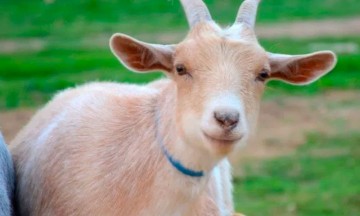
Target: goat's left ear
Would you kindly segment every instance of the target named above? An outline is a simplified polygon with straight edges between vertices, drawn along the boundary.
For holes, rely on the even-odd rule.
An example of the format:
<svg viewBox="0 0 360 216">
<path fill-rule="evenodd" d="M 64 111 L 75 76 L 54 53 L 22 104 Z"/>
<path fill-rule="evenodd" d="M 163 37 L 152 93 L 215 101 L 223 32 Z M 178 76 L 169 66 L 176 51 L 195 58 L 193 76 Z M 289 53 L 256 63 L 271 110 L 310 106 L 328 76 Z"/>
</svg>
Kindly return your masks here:
<svg viewBox="0 0 360 216">
<path fill-rule="evenodd" d="M 329 51 L 322 51 L 304 55 L 288 55 L 268 53 L 271 68 L 270 79 L 276 79 L 284 81 L 291 84 L 298 85 L 304 85 L 309 84 L 317 80 L 324 75 L 331 71 L 334 67 L 336 63 L 336 56 L 333 52 Z"/>
<path fill-rule="evenodd" d="M 119 59 L 122 64 L 131 70 L 138 72 L 159 71 L 171 72 L 173 66 L 173 62 L 174 45 L 164 45 L 145 43 L 123 34 L 114 34 L 110 40 L 110 46 L 111 50 L 115 56 Z"/>
</svg>

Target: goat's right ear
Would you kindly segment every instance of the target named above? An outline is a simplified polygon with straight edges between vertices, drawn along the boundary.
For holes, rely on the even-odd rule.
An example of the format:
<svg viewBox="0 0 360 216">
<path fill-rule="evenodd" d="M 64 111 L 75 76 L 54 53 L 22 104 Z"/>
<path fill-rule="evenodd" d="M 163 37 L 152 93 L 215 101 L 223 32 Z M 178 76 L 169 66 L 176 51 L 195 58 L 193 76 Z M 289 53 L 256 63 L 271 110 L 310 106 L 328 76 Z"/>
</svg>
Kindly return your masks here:
<svg viewBox="0 0 360 216">
<path fill-rule="evenodd" d="M 159 70 L 167 72 L 171 72 L 173 67 L 173 61 L 174 45 L 167 45 L 151 44 L 140 41 L 126 35 L 117 33 L 112 36 L 110 40 L 110 47 L 114 55 L 119 59 L 122 64 L 131 70 L 138 72 L 158 71 Z"/>
<path fill-rule="evenodd" d="M 336 63 L 336 56 L 333 52 L 329 51 L 321 51 L 303 55 L 290 55 L 276 54 L 268 53 L 269 58 L 271 67 L 271 74 L 270 79 L 276 79 L 281 80 L 288 83 L 296 85 L 304 85 L 309 84 L 315 81 L 329 72 L 333 69 Z"/>
</svg>

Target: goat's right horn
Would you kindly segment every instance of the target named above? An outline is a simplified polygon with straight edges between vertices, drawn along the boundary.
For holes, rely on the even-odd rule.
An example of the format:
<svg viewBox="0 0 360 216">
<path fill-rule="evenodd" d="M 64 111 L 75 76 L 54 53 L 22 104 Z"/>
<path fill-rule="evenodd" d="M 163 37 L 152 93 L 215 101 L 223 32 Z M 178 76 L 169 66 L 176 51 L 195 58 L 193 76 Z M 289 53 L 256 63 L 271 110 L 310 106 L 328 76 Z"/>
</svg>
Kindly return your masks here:
<svg viewBox="0 0 360 216">
<path fill-rule="evenodd" d="M 210 13 L 208 9 L 202 0 L 181 0 L 181 3 L 183 7 L 186 14 L 187 19 L 191 29 L 193 27 L 201 21 L 212 21 L 212 19 Z"/>
<path fill-rule="evenodd" d="M 256 19 L 257 9 L 259 4 L 261 0 L 245 0 L 241 5 L 238 12 L 236 20 L 234 24 L 239 24 L 243 23 L 247 25 L 251 28 L 254 28 Z"/>
</svg>

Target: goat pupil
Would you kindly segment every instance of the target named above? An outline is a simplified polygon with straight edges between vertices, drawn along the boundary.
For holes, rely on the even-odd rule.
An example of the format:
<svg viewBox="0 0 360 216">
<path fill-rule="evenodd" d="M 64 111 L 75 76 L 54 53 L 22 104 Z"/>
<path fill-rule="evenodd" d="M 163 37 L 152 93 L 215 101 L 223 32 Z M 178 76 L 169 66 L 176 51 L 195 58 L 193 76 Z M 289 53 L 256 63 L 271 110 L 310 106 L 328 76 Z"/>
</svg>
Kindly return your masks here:
<svg viewBox="0 0 360 216">
<path fill-rule="evenodd" d="M 186 68 L 182 65 L 178 65 L 177 67 L 176 65 L 176 70 L 179 75 L 184 75 L 188 72 L 186 72 Z"/>
<path fill-rule="evenodd" d="M 264 79 L 268 78 L 269 76 L 268 72 L 264 71 L 260 73 L 260 77 Z"/>
</svg>

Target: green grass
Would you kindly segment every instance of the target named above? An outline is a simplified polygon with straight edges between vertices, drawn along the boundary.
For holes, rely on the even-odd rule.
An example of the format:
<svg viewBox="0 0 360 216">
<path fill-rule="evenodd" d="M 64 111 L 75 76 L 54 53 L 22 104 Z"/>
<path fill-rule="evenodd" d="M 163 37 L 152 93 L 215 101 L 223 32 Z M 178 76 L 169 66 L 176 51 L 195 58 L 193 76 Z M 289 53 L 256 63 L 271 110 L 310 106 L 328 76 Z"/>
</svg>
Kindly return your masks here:
<svg viewBox="0 0 360 216">
<path fill-rule="evenodd" d="M 0 4 L 0 109 L 10 109 L 25 106 L 34 106 L 42 104 L 59 90 L 86 82 L 97 80 L 107 80 L 142 83 L 150 81 L 160 76 L 158 73 L 146 75 L 134 74 L 124 69 L 110 53 L 108 46 L 108 40 L 112 33 L 121 31 L 150 42 L 162 42 L 158 37 L 163 34 L 184 35 L 187 30 L 187 24 L 178 0 L 156 0 L 152 1 L 144 0 L 79 0 L 75 1 L 63 0 L 56 0 L 49 4 L 44 3 L 52 0 L 23 1 L 19 0 L 2 0 Z M 360 1 L 354 0 L 315 0 L 305 2 L 301 0 L 267 0 L 262 2 L 258 18 L 259 22 L 266 22 L 343 17 L 357 15 Z M 329 89 L 359 89 L 360 52 L 351 54 L 340 54 L 337 69 L 325 78 L 308 87 L 290 87 L 286 84 L 270 83 L 266 97 L 285 93 L 310 95 Z M 266 40 L 260 41 L 269 51 L 288 53 L 304 53 L 312 51 L 311 44 L 325 42 L 329 44 L 349 42 L 353 43 L 360 47 L 360 38 L 324 38 L 308 40 L 292 40 L 288 39 Z M 208 0 L 206 2 L 213 13 L 214 18 L 224 24 L 228 24 L 233 21 L 241 0 L 222 1 Z M 5 52 L 7 46 L 10 46 L 10 51 Z"/>
<path fill-rule="evenodd" d="M 53 0 L 54 3 L 46 4 L 44 0 L 25 1 L 21 0 L 2 0 L 0 6 L 1 13 L 0 18 L 0 26 L 6 31 L 0 31 L 0 36 L 5 37 L 12 37 L 16 36 L 23 37 L 55 36 L 68 37 L 76 37 L 79 35 L 92 35 L 101 32 L 112 32 L 120 30 L 125 30 L 133 32 L 140 32 L 158 30 L 169 30 L 175 27 L 180 27 L 185 28 L 186 22 L 178 0 L 120 0 L 79 0 L 75 1 L 65 0 Z M 357 15 L 360 7 L 360 2 L 356 0 L 314 0 L 305 2 L 301 0 L 266 0 L 261 3 L 259 15 L 259 22 L 285 21 L 294 20 L 345 17 Z M 232 23 L 234 19 L 239 6 L 242 1 L 238 0 L 217 1 L 213 0 L 207 0 L 206 2 L 209 6 L 214 18 L 220 22 L 226 24 Z"/>
<path fill-rule="evenodd" d="M 245 178 L 235 178 L 235 189 L 234 196 L 237 210 L 247 215 L 256 216 L 270 215 L 285 216 L 297 215 L 336 216 L 342 215 L 351 216 L 359 215 L 360 211 L 360 150 L 359 146 L 360 140 L 360 133 L 356 132 L 335 136 L 326 136 L 322 134 L 313 134 L 309 136 L 306 144 L 296 151 L 293 155 L 265 161 L 257 162 L 247 162 Z"/>
</svg>

